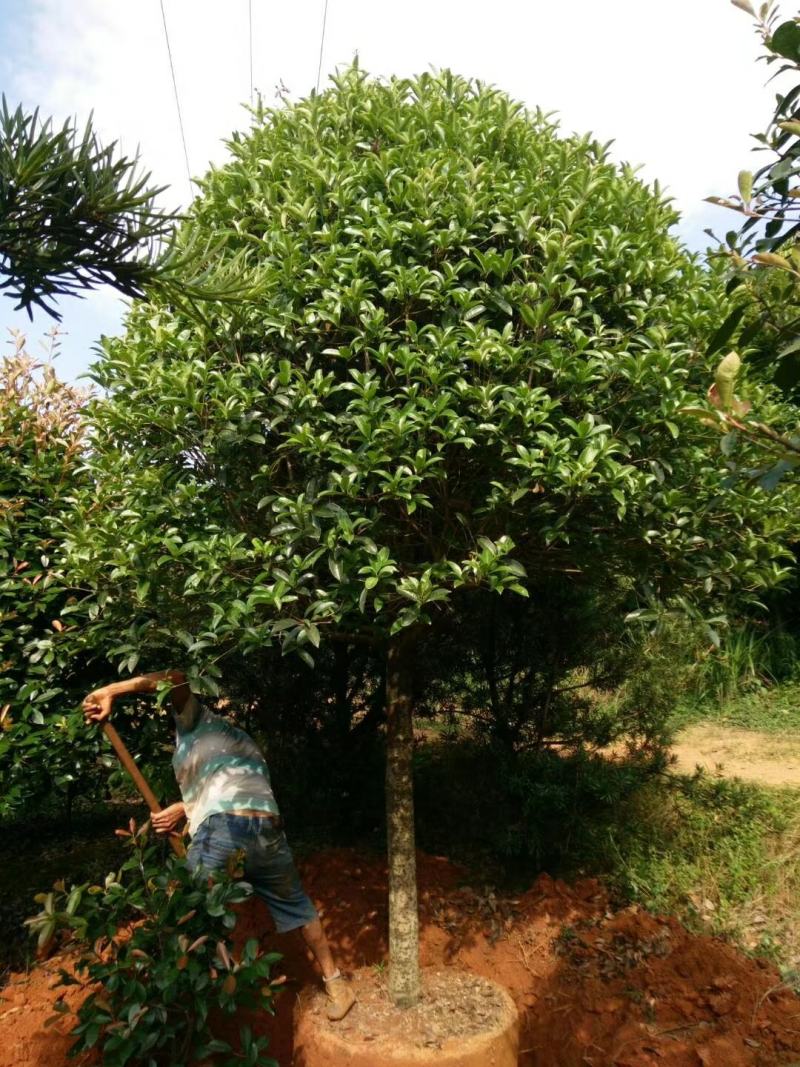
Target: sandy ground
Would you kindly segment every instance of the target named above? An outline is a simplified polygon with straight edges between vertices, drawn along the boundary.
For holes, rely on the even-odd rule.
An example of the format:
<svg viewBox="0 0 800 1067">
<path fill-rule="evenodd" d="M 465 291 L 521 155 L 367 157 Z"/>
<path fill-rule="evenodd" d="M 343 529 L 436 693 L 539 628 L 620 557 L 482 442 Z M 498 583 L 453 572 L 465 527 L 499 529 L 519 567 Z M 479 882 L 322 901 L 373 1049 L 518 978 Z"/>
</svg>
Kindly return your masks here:
<svg viewBox="0 0 800 1067">
<path fill-rule="evenodd" d="M 774 786 L 782 785 L 800 787 L 800 738 L 795 732 L 782 735 L 748 730 L 709 723 L 700 723 L 691 726 L 680 734 L 672 750 L 677 759 L 676 770 L 690 774 L 698 765 L 709 772 Z"/>
</svg>

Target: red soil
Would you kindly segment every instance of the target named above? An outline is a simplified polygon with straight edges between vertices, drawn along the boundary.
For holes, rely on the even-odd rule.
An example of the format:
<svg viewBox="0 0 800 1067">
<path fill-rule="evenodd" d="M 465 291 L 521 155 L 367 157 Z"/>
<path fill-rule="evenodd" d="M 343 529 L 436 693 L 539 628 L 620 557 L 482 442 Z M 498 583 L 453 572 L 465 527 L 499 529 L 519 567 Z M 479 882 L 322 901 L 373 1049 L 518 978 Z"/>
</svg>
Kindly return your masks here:
<svg viewBox="0 0 800 1067">
<path fill-rule="evenodd" d="M 718 939 L 690 935 L 676 920 L 653 917 L 635 907 L 612 912 L 600 883 L 588 879 L 569 886 L 542 875 L 528 892 L 512 900 L 463 886 L 464 873 L 444 859 L 419 854 L 422 965 L 462 967 L 502 983 L 514 997 L 522 1018 L 520 1067 L 768 1067 L 800 1061 L 800 1000 L 781 984 L 777 971 L 766 962 L 749 959 Z M 324 925 L 344 969 L 380 963 L 386 956 L 386 869 L 384 863 L 349 850 L 330 850 L 301 865 L 306 887 L 320 908 Z M 70 1017 L 64 1014 L 44 1030 L 57 990 L 51 989 L 58 967 L 68 965 L 69 955 L 60 956 L 23 975 L 15 975 L 0 995 L 0 1067 L 66 1067 Z M 290 977 L 289 990 L 279 998 L 277 1017 L 259 1020 L 256 1029 L 271 1034 L 271 1052 L 283 1067 L 290 1067 L 292 1058 L 292 1009 L 298 987 L 315 978 L 297 937 L 273 935 L 259 903 L 244 912 L 240 935 L 263 934 L 266 943 L 285 954 L 279 969 Z M 69 986 L 63 1000 L 73 1008 L 81 993 Z"/>
</svg>

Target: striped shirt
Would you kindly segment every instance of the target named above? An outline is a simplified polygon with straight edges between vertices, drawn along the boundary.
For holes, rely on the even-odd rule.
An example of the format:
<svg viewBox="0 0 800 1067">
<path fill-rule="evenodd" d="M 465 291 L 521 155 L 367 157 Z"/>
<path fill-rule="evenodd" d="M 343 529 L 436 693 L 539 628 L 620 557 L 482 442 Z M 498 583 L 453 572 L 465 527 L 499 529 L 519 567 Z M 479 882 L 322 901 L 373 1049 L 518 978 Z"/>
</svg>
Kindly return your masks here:
<svg viewBox="0 0 800 1067">
<path fill-rule="evenodd" d="M 212 814 L 239 810 L 256 811 L 278 815 L 278 809 L 271 786 L 268 767 L 260 749 L 248 734 L 230 724 L 203 706 L 189 728 L 182 728 L 180 720 L 176 716 L 176 747 L 172 764 L 185 806 L 190 835 L 194 835 L 203 821 Z"/>
</svg>

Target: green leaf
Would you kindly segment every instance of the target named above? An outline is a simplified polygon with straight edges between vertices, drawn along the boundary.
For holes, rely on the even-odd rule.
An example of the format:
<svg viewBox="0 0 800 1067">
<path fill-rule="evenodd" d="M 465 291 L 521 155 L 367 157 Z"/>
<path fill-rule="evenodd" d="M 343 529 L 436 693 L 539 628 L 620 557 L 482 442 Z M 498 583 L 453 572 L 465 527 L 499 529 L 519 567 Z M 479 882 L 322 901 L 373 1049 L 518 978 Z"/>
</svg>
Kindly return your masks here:
<svg viewBox="0 0 800 1067">
<path fill-rule="evenodd" d="M 710 356 L 726 345 L 735 332 L 747 309 L 747 306 L 743 304 L 733 309 L 709 340 L 707 352 Z"/>
<path fill-rule="evenodd" d="M 775 31 L 768 42 L 769 48 L 774 52 L 795 62 L 800 60 L 800 25 L 794 20 L 789 20 L 782 23 Z"/>
</svg>

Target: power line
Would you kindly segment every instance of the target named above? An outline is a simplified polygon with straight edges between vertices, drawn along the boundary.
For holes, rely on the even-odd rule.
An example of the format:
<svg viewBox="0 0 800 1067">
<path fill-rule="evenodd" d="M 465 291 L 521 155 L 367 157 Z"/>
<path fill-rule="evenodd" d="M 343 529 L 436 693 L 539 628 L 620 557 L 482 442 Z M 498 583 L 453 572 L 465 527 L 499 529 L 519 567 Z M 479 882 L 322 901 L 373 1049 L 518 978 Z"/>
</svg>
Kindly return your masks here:
<svg viewBox="0 0 800 1067">
<path fill-rule="evenodd" d="M 179 98 L 174 66 L 170 44 L 163 0 L 160 0 L 160 6 L 173 87 L 180 132 L 184 155 L 190 194 L 190 201 L 194 194 L 192 186 L 192 180 L 186 141 Z"/>
<path fill-rule="evenodd" d="M 253 42 L 252 19 L 252 0 L 248 0 L 249 41 L 249 58 L 250 80 L 250 103 L 252 108 L 253 102 Z"/>
<path fill-rule="evenodd" d="M 328 0 L 325 0 L 320 44 L 318 70 L 316 84 L 316 92 L 319 93 L 319 85 L 320 81 L 324 46 L 328 7 Z"/>
</svg>

